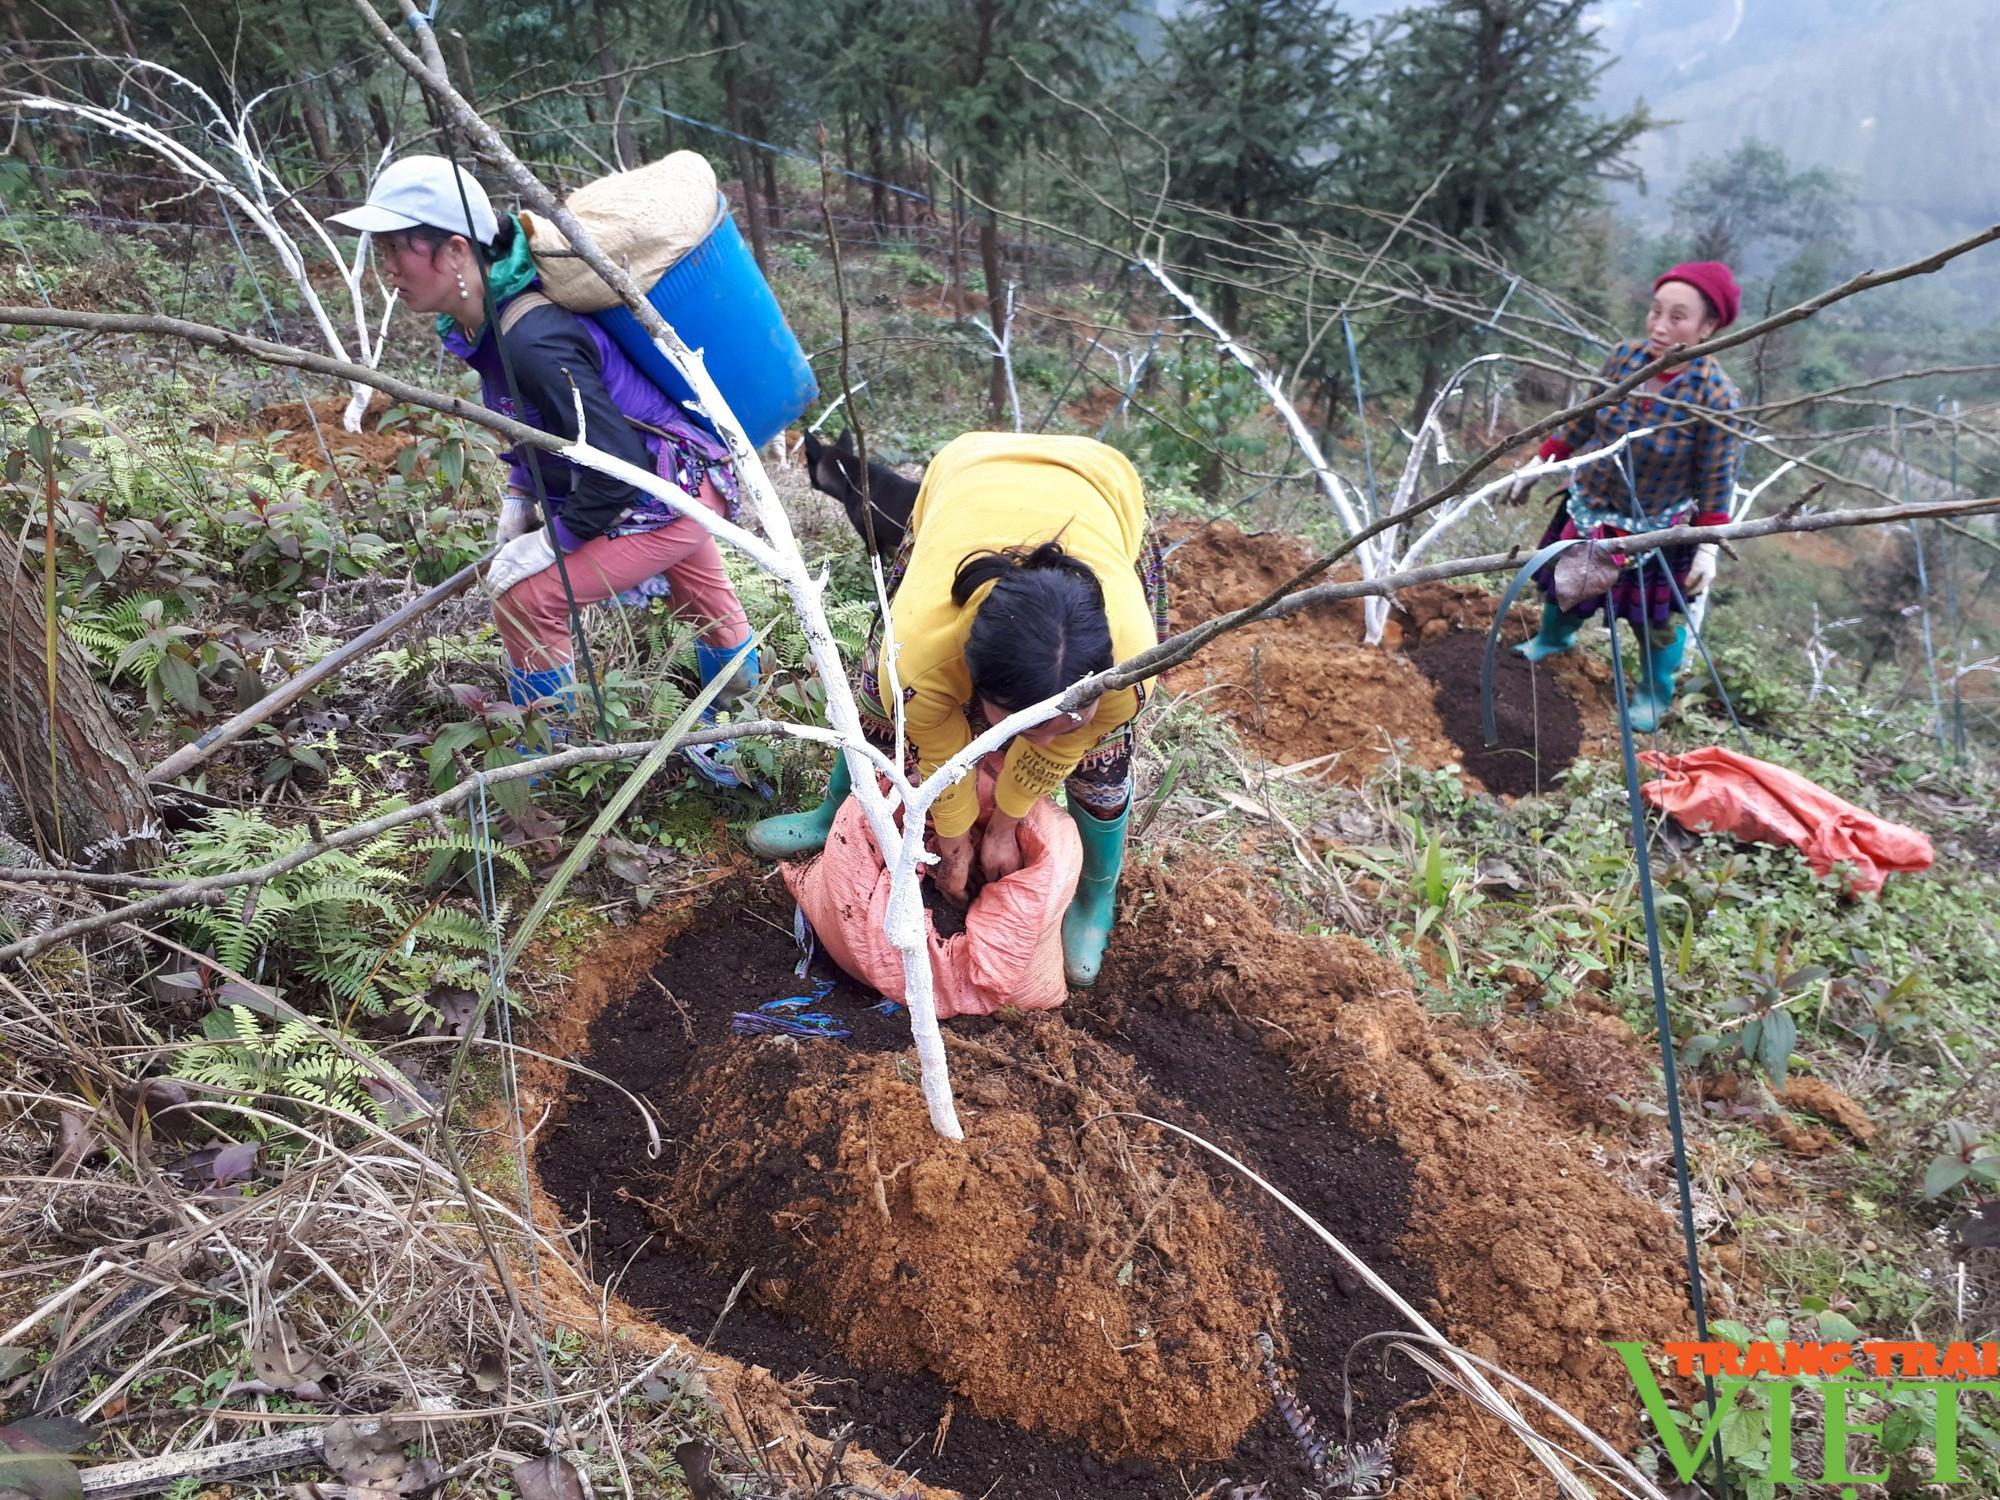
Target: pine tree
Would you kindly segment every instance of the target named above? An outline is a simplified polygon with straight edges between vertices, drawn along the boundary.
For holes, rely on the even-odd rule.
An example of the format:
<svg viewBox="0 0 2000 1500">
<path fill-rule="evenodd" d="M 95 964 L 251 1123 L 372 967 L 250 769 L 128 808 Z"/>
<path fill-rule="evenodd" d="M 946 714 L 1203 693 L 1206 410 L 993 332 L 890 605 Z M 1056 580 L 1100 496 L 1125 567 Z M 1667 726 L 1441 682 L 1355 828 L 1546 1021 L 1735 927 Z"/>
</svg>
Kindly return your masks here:
<svg viewBox="0 0 2000 1500">
<path fill-rule="evenodd" d="M 1532 275 L 1538 259 L 1599 196 L 1601 183 L 1635 177 L 1626 151 L 1651 124 L 1643 107 L 1610 118 L 1593 113 L 1589 102 L 1606 62 L 1587 22 L 1588 0 L 1440 0 L 1402 13 L 1371 54 L 1362 96 L 1367 103 L 1343 154 L 1342 196 L 1376 209 L 1399 214 L 1429 190 L 1419 218 L 1457 239 Z M 1464 320 L 1443 312 L 1413 316 L 1396 334 L 1416 350 L 1417 413 L 1422 414 L 1447 366 L 1471 335 Z M 1498 294 L 1494 277 L 1457 253 L 1412 251 L 1403 257 L 1434 287 L 1476 298 Z M 1357 233 L 1379 239 L 1378 228 Z"/>
<path fill-rule="evenodd" d="M 1154 133 L 1170 155 L 1169 195 L 1176 200 L 1233 216 L 1282 223 L 1302 223 L 1318 212 L 1311 203 L 1336 167 L 1334 146 L 1349 104 L 1345 81 L 1358 64 L 1355 25 L 1340 13 L 1336 0 L 1201 0 L 1166 25 L 1163 64 L 1152 113 Z M 1235 327 L 1240 300 L 1233 282 L 1219 284 L 1214 303 L 1226 326 Z M 1211 258 L 1206 238 L 1190 237 L 1176 248 L 1177 260 L 1196 268 Z"/>
</svg>

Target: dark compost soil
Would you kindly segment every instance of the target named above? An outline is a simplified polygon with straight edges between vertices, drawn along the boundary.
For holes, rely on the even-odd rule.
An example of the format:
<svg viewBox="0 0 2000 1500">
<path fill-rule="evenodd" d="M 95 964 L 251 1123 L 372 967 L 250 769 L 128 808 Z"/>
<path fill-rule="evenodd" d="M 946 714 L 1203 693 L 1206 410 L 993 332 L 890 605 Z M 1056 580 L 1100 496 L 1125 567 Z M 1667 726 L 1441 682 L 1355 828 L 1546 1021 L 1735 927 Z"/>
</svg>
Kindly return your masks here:
<svg viewBox="0 0 2000 1500">
<path fill-rule="evenodd" d="M 607 1007 L 592 1028 L 591 1063 L 658 1109 L 669 1145 L 658 1163 L 634 1148 L 630 1106 L 603 1086 L 582 1082 L 537 1160 L 541 1183 L 571 1218 L 592 1217 L 595 1266 L 628 1301 L 673 1327 L 705 1333 L 743 1270 L 754 1269 L 748 1292 L 722 1322 L 715 1349 L 788 1380 L 810 1371 L 826 1429 L 853 1422 L 855 1442 L 940 1486 L 1038 1500 L 1109 1493 L 1184 1498 L 1225 1476 L 1295 1494 L 1310 1476 L 1278 1420 L 1250 1343 L 1263 1326 L 1278 1336 L 1280 1363 L 1328 1437 L 1339 1439 L 1341 1365 L 1354 1339 L 1400 1321 L 1374 1294 L 1353 1284 L 1311 1233 L 1195 1148 L 1157 1128 L 1103 1120 L 1108 1108 L 1157 1114 L 1211 1139 L 1284 1188 L 1420 1307 L 1432 1296 L 1430 1272 L 1398 1255 L 1412 1195 L 1412 1169 L 1392 1143 L 1350 1129 L 1342 1101 L 1295 1083 L 1259 1021 L 1107 992 L 1053 1014 L 952 1021 L 946 1036 L 973 1152 L 932 1150 L 916 1096 L 906 1014 L 881 1015 L 871 996 L 843 981 L 817 1005 L 853 1029 L 847 1042 L 731 1038 L 729 1015 L 813 988 L 800 979 L 784 912 L 729 897 L 672 945 L 640 992 Z M 1357 1359 L 1354 1440 L 1377 1437 L 1421 1385 Z M 1000 1222 L 1022 1195 L 1034 1214 L 1025 1232 Z M 1062 1316 L 1080 1304 L 1091 1317 L 1086 1340 Z M 854 1172 L 866 1127 L 866 1172 Z"/>
<path fill-rule="evenodd" d="M 1538 670 L 1503 642 L 1495 658 L 1493 697 L 1498 740 L 1492 747 L 1484 742 L 1481 677 L 1487 637 L 1484 632 L 1459 630 L 1427 640 L 1409 653 L 1416 665 L 1435 686 L 1434 705 L 1445 732 L 1458 749 L 1464 766 L 1495 794 L 1515 796 L 1539 795 L 1576 759 L 1583 743 L 1583 725 L 1574 699 L 1551 669 Z"/>
<path fill-rule="evenodd" d="M 938 939 L 942 941 L 965 933 L 968 925 L 969 907 L 958 905 L 945 896 L 934 881 L 928 879 L 922 882 L 921 892 L 924 909 L 931 919 L 932 926 Z"/>
</svg>

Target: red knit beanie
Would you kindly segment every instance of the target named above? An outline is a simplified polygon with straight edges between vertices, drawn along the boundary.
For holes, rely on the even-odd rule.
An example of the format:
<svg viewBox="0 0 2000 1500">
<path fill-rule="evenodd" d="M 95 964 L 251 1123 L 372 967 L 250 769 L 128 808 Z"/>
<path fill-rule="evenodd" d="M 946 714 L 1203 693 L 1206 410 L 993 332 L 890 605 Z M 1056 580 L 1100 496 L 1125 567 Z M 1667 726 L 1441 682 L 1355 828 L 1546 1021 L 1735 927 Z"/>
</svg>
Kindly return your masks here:
<svg viewBox="0 0 2000 1500">
<path fill-rule="evenodd" d="M 1741 293 L 1731 269 L 1718 260 L 1678 264 L 1658 277 L 1653 285 L 1654 292 L 1667 281 L 1680 281 L 1692 286 L 1701 293 L 1718 319 L 1718 331 L 1734 322 L 1740 310 Z"/>
</svg>

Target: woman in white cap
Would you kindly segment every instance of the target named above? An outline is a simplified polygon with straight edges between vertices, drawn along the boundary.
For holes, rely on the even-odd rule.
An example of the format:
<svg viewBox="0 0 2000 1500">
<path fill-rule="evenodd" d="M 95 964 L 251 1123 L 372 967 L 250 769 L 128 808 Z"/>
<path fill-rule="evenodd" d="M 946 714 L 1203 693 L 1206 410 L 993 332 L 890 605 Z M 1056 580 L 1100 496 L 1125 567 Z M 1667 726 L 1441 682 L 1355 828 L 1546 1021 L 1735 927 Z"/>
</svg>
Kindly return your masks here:
<svg viewBox="0 0 2000 1500">
<path fill-rule="evenodd" d="M 332 216 L 333 222 L 370 234 L 382 273 L 413 311 L 434 314 L 443 347 L 479 373 L 487 408 L 569 440 L 576 438 L 578 405 L 590 445 L 655 474 L 720 515 L 737 509 L 737 482 L 723 443 L 694 423 L 638 370 L 594 320 L 566 310 L 542 296 L 526 237 L 513 215 L 500 222 L 478 181 L 438 155 L 397 159 L 379 175 L 364 206 Z M 506 455 L 510 470 L 497 533 L 502 545 L 485 578 L 508 657 L 507 682 L 511 702 L 575 707 L 576 691 L 564 570 L 576 605 L 671 591 L 678 612 L 701 623 L 696 656 L 704 685 L 721 672 L 749 638 L 749 624 L 710 533 L 635 486 L 544 450 L 522 448 Z M 703 773 L 725 785 L 742 785 L 737 773 L 705 749 L 689 756 Z M 758 668 L 754 651 L 724 691 L 737 697 L 754 686 Z M 549 514 L 538 513 L 531 463 L 538 470 Z"/>
</svg>

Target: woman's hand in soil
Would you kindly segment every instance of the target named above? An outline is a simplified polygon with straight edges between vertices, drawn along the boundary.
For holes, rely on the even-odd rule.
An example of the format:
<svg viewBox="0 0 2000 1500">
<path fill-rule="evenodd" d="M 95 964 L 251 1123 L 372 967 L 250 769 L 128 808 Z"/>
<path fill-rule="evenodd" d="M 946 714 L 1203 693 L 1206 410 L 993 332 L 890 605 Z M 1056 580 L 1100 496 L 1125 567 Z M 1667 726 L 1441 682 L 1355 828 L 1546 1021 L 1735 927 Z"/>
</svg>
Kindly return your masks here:
<svg viewBox="0 0 2000 1500">
<path fill-rule="evenodd" d="M 996 809 L 990 818 L 980 845 L 980 866 L 985 879 L 990 882 L 999 880 L 1021 869 L 1025 861 L 1020 849 L 1017 834 L 1019 821 Z"/>
<path fill-rule="evenodd" d="M 968 902 L 974 852 L 974 835 L 969 831 L 956 837 L 937 836 L 936 845 L 939 861 L 934 877 L 940 890 L 951 901 L 961 906 Z"/>
</svg>

